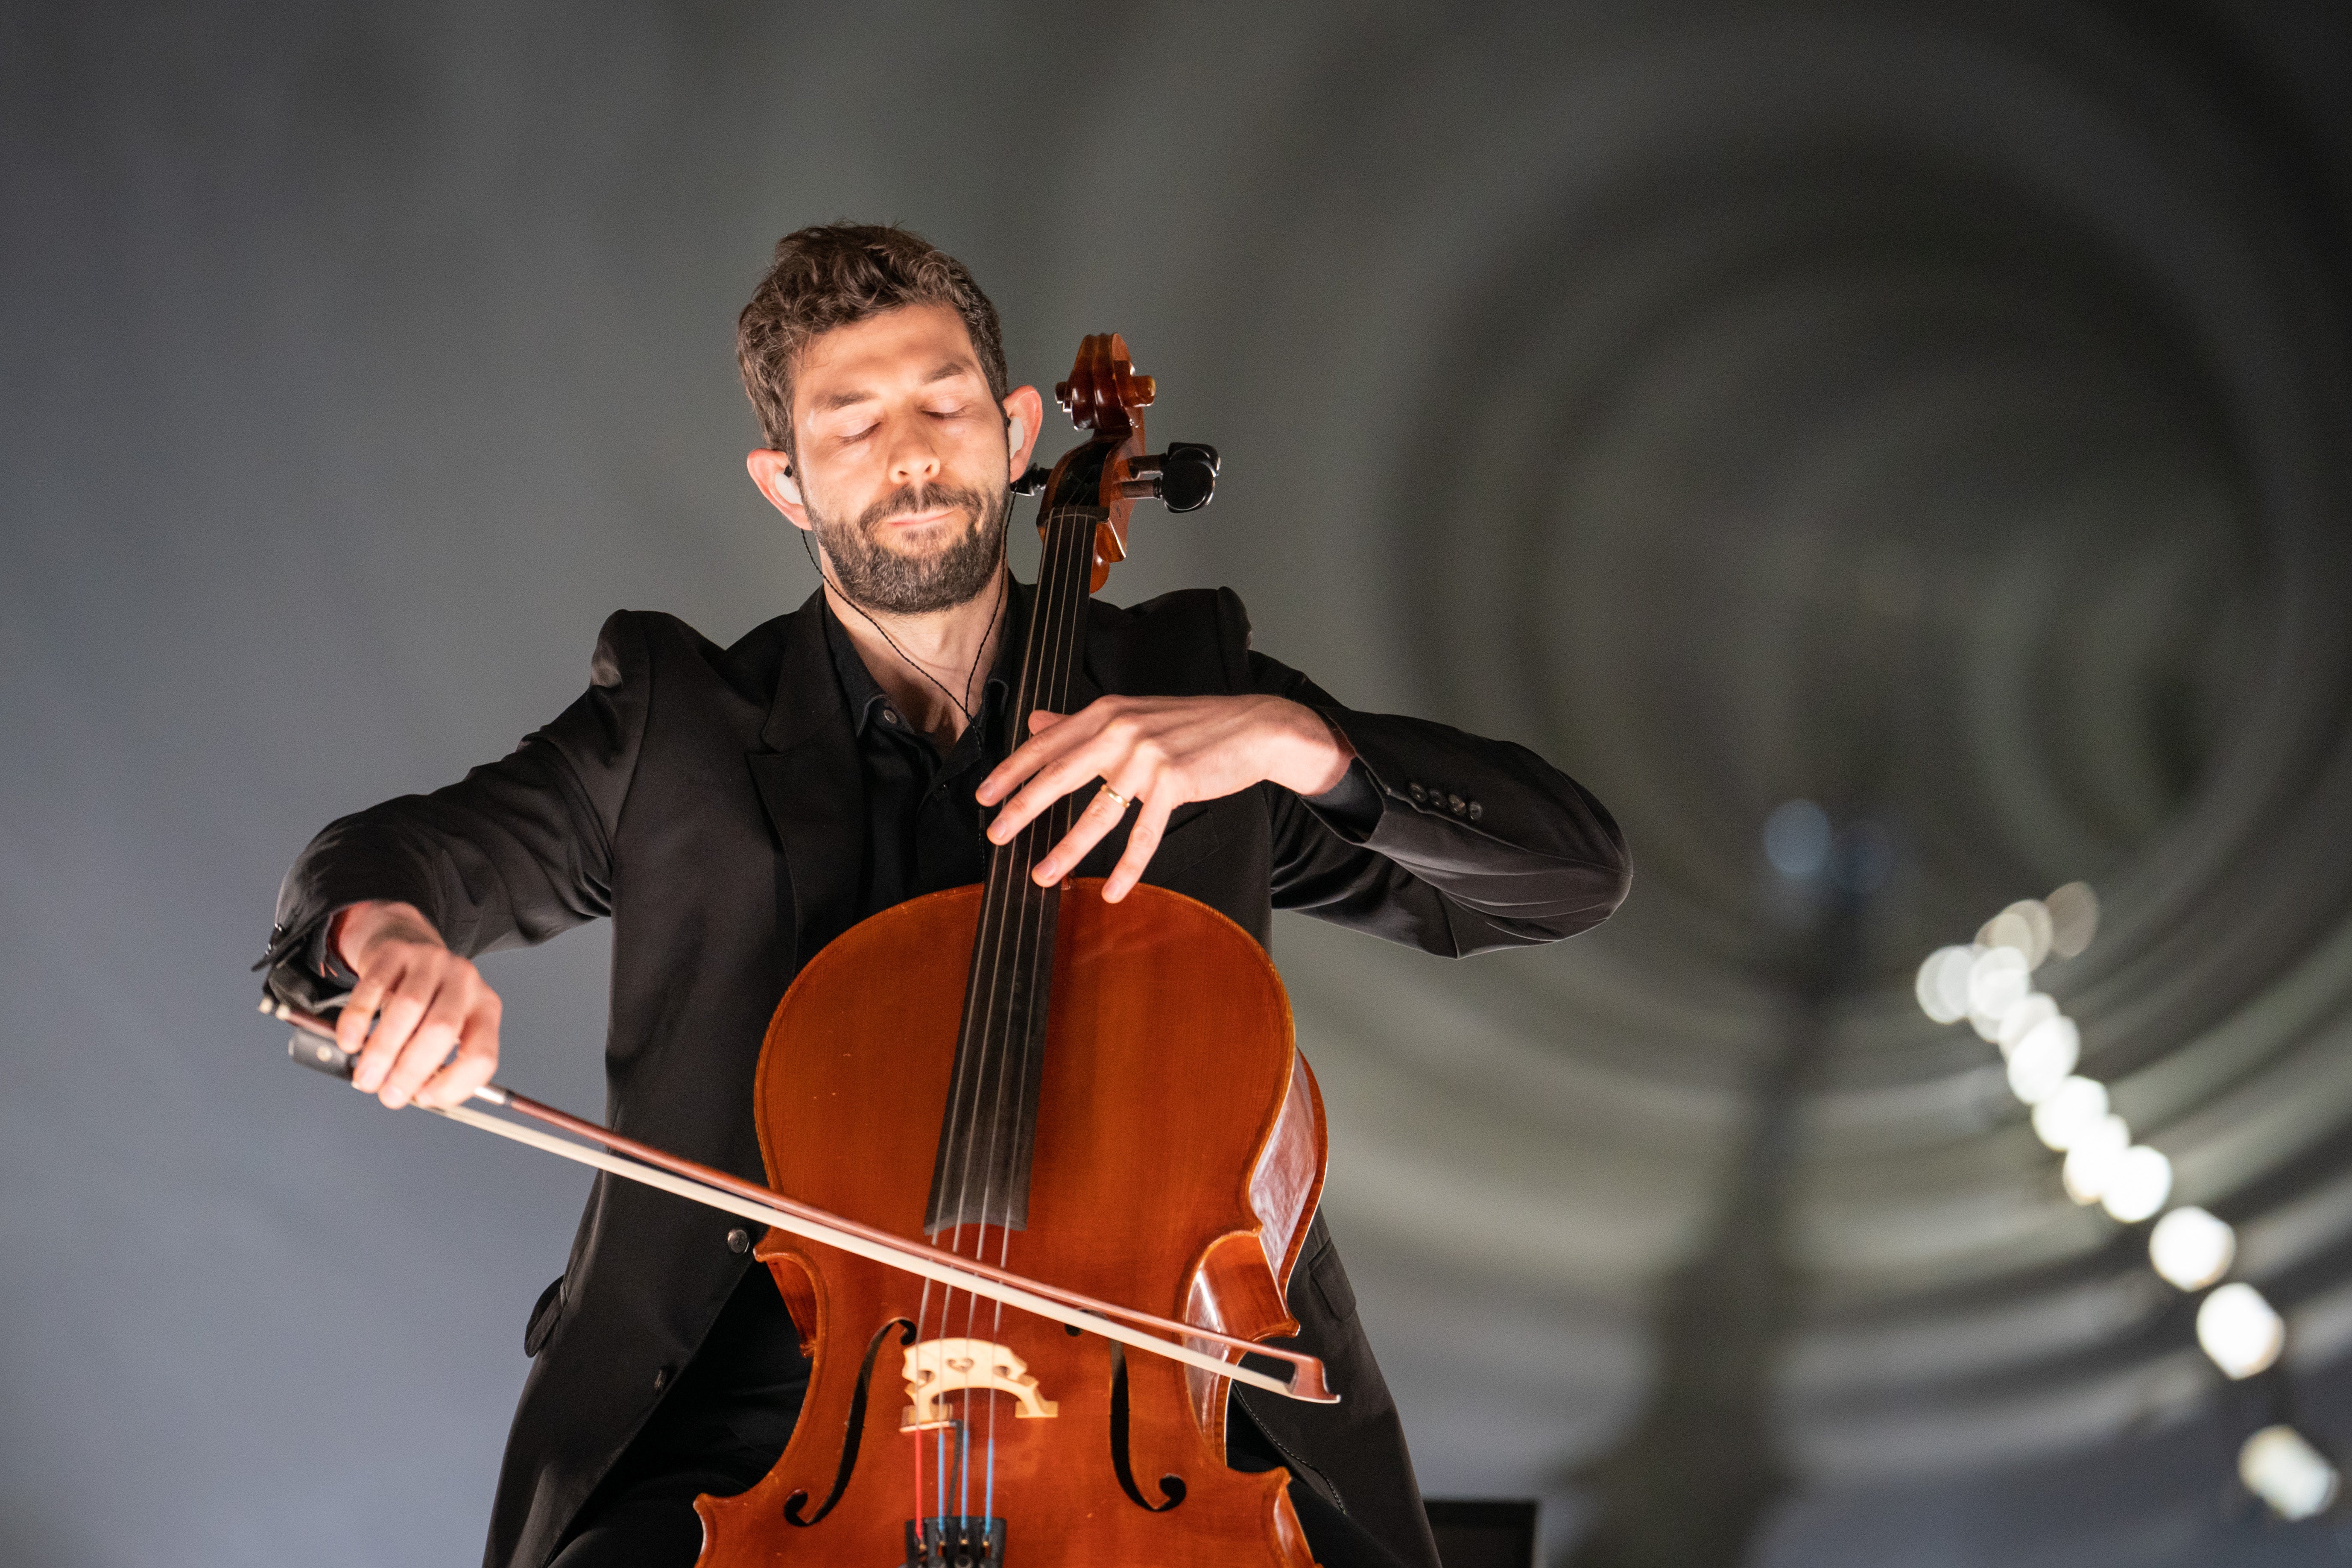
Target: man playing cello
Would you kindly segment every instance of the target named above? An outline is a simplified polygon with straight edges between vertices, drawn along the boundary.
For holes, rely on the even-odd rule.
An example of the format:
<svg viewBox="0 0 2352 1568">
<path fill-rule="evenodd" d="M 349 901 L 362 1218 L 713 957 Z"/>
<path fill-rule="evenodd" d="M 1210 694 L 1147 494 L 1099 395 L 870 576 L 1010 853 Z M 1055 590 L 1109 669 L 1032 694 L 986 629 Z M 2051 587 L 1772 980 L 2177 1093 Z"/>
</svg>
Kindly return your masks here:
<svg viewBox="0 0 2352 1568">
<path fill-rule="evenodd" d="M 267 962 L 272 995 L 309 1009 L 349 990 L 337 1028 L 361 1086 L 390 1104 L 457 1105 L 495 1070 L 500 1004 L 471 959 L 606 914 L 614 919 L 609 1119 L 643 1140 L 759 1181 L 751 1079 L 767 1017 L 802 965 L 851 925 L 920 894 L 981 881 L 988 852 L 1066 795 L 1092 794 L 1035 879 L 1102 876 L 1112 901 L 1143 880 L 1202 900 L 1265 943 L 1274 908 L 1293 909 L 1448 956 L 1566 938 L 1605 919 L 1625 894 L 1630 867 L 1616 825 L 1587 791 L 1525 749 L 1418 720 L 1357 712 L 1248 645 L 1247 617 L 1230 590 L 1194 590 L 1089 614 L 1082 707 L 1014 729 L 1015 657 L 1034 595 L 1004 565 L 1012 482 L 1026 471 L 1045 418 L 1034 387 L 1009 388 L 996 314 L 964 267 L 904 229 L 834 225 L 789 235 L 739 322 L 739 362 L 766 444 L 747 458 L 752 483 L 811 542 L 824 586 L 724 649 L 667 615 L 619 611 L 603 626 L 584 695 L 508 756 L 430 795 L 398 798 L 330 825 L 287 877 Z M 702 1538 L 693 1498 L 740 1493 L 768 1473 L 792 1434 L 809 1373 L 791 1316 L 741 1225 L 625 1183 L 597 1182 L 565 1270 L 531 1311 L 525 1344 L 534 1360 L 507 1447 L 485 1559 L 492 1566 L 690 1565 Z M 1290 1470 L 1292 1501 L 1319 1563 L 1437 1566 L 1402 1436 L 1327 1227 L 1318 1215 L 1288 1289 L 1299 1348 L 1326 1361 L 1337 1406 L 1234 1396 L 1227 1441 L 1236 1468 Z"/>
</svg>

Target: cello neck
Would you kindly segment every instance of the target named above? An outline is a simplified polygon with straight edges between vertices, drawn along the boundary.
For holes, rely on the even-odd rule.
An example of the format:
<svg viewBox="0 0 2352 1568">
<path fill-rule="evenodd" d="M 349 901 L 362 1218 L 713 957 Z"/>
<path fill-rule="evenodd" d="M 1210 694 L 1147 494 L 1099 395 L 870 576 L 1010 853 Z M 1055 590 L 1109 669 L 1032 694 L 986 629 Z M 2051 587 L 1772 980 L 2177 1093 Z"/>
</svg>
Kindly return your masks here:
<svg viewBox="0 0 2352 1568">
<path fill-rule="evenodd" d="M 1008 843 L 991 850 L 950 1090 L 924 1226 L 931 1236 L 968 1224 L 1025 1228 L 1060 888 L 1039 888 L 1029 873 L 1069 828 L 1085 802 L 1083 793 L 1058 800 Z M 1108 514 L 1098 508 L 1061 502 L 1050 493 L 1039 524 L 1044 544 L 1013 710 L 1015 742 L 1026 736 L 1030 713 L 1068 713 L 1081 665 L 1098 527 Z M 1091 464 L 1094 475 L 1077 487 L 1055 485 L 1055 492 L 1093 494 L 1112 446 L 1096 442 L 1072 455 L 1068 465 Z"/>
</svg>

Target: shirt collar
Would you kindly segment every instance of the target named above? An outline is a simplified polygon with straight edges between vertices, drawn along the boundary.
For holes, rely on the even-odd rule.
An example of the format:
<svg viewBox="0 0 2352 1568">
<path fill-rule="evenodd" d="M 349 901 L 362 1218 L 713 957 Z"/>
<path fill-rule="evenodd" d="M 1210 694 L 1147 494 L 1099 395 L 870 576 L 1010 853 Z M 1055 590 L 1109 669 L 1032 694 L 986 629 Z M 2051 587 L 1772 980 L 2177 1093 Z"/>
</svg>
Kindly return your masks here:
<svg viewBox="0 0 2352 1568">
<path fill-rule="evenodd" d="M 830 595 L 820 595 L 826 639 L 849 711 L 854 733 L 862 741 L 889 704 L 887 696 L 865 663 L 854 639 L 831 607 Z M 1001 710 L 1018 678 L 1020 652 L 1031 590 L 1017 582 L 1009 582 L 1002 614 L 1003 623 L 996 657 L 981 693 L 979 711 Z"/>
</svg>

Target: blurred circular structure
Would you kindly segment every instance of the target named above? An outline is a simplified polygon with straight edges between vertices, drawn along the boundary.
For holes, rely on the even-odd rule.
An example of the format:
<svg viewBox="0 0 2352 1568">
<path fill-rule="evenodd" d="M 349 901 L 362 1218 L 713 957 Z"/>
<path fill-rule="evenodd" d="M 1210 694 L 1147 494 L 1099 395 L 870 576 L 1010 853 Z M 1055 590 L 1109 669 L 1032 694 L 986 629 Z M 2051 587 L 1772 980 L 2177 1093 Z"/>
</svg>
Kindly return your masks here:
<svg viewBox="0 0 2352 1568">
<path fill-rule="evenodd" d="M 1331 1201 L 1383 1295 L 1493 1330 L 1446 1353 L 1441 1370 L 1500 1387 L 1501 1370 L 1538 1343 L 1558 1352 L 1505 1419 L 1450 1395 L 1435 1361 L 1399 1374 L 1443 1441 L 1500 1466 L 1514 1445 L 1589 1458 L 1633 1423 L 1670 1352 L 1654 1314 L 1670 1284 L 1721 1244 L 1746 1175 L 1742 1137 L 1783 1094 L 1793 1101 L 1781 1255 L 1797 1283 L 1768 1357 L 1771 1428 L 1799 1473 L 1841 1484 L 2080 1451 L 2216 1405 L 2177 1303 L 2147 1272 L 2141 1241 L 2088 1205 L 2034 1134 L 1999 1054 L 1923 1018 L 2041 990 L 2079 1026 L 2079 1062 L 2033 1058 L 2038 1096 L 2079 1070 L 2165 1162 L 2175 1194 L 2239 1226 L 2242 1266 L 2290 1315 L 2314 1367 L 2352 1345 L 2352 256 L 2347 256 L 2347 127 L 2280 41 L 2292 28 L 2206 8 L 1725 7 L 1679 13 L 1674 26 L 1554 33 L 1532 22 L 1414 37 L 1392 53 L 1401 92 L 1471 71 L 1492 106 L 1475 129 L 1413 133 L 1428 142 L 1429 184 L 1381 198 L 1432 216 L 1408 240 L 1315 263 L 1339 305 L 1409 301 L 1369 424 L 1386 458 L 1338 490 L 1391 535 L 1376 563 L 1399 690 L 1418 709 L 1525 740 L 1585 779 L 1618 811 L 1638 868 L 1628 907 L 1567 951 L 1415 977 L 1411 999 L 1370 959 L 1286 950 L 1318 1061 L 1336 1063 L 1335 1118 L 1380 1175 Z M 1787 888 L 1759 835 L 1784 802 L 1885 825 L 1897 857 L 1841 929 L 1828 895 Z M 1939 943 L 2022 940 L 2031 966 L 1972 960 L 1974 995 Z M 1623 1346 L 1662 1358 L 1633 1380 L 1612 1370 Z M 1794 1039 L 1818 1044 L 1794 1079 L 1776 1077 Z"/>
</svg>

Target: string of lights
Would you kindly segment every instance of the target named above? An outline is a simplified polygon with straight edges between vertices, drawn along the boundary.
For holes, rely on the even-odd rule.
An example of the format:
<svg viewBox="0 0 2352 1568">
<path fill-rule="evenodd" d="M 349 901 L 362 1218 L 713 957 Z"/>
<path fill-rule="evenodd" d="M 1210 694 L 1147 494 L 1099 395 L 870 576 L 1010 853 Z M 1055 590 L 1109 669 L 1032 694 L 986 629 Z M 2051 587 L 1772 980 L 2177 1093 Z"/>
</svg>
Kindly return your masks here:
<svg viewBox="0 0 2352 1568">
<path fill-rule="evenodd" d="M 2100 910 L 2093 889 L 2077 881 L 2042 899 L 2015 901 L 1985 923 L 1970 942 L 1938 948 L 1918 968 L 1916 994 L 1924 1012 L 1940 1025 L 1968 1024 L 2002 1053 L 2010 1090 L 2031 1110 L 2034 1134 L 2063 1161 L 2060 1176 L 2068 1196 L 2080 1205 L 2097 1205 L 2120 1225 L 2155 1220 L 2147 1237 L 2151 1267 L 2167 1283 L 2186 1293 L 2206 1292 L 2195 1316 L 2198 1342 L 2214 1365 L 2233 1382 L 2257 1376 L 2276 1364 L 2286 1345 L 2285 1320 L 2252 1282 L 2225 1280 L 2238 1255 L 2235 1231 L 2229 1223 L 2198 1205 L 2167 1207 L 2174 1186 L 2171 1163 L 2161 1151 L 2137 1142 L 2126 1121 L 2112 1108 L 2106 1085 L 2081 1072 L 2081 1031 L 2050 995 L 2034 988 L 2034 973 L 2049 957 L 2071 958 L 2084 951 L 2096 932 Z M 2339 1470 L 2293 1426 L 2276 1423 L 2253 1433 L 2240 1448 L 2238 1469 L 2243 1484 L 2284 1520 L 2308 1519 L 2328 1509 L 2342 1489 Z"/>
</svg>

